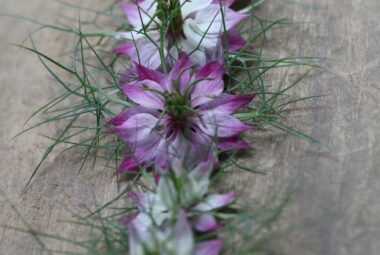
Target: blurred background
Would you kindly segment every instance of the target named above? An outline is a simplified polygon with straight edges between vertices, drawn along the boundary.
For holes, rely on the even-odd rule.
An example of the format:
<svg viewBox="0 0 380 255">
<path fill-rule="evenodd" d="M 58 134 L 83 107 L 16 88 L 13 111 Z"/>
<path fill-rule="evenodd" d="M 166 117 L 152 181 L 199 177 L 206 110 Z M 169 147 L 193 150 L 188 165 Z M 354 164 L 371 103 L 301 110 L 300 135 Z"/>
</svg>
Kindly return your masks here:
<svg viewBox="0 0 380 255">
<path fill-rule="evenodd" d="M 260 169 L 269 173 L 265 176 L 242 173 L 232 175 L 226 182 L 230 185 L 238 186 L 245 185 L 244 200 L 247 204 L 266 201 L 276 193 L 286 192 L 290 185 L 296 190 L 280 222 L 290 230 L 273 242 L 273 246 L 285 254 L 306 255 L 380 255 L 380 34 L 380 0 L 341 0 L 299 1 L 299 5 L 292 1 L 268 0 L 257 10 L 256 15 L 269 19 L 287 18 L 295 22 L 292 26 L 269 32 L 265 54 L 272 56 L 314 56 L 331 58 L 321 63 L 321 67 L 305 78 L 293 93 L 295 97 L 325 95 L 315 100 L 299 103 L 286 113 L 287 123 L 319 140 L 324 146 L 312 144 L 304 140 L 277 132 L 252 135 L 251 140 L 255 149 L 253 155 L 245 159 L 245 164 L 254 164 Z M 65 223 L 74 212 L 82 212 L 96 203 L 103 204 L 117 193 L 116 184 L 111 172 L 104 171 L 102 167 L 84 170 L 78 176 L 72 155 L 55 152 L 49 157 L 34 180 L 30 189 L 23 194 L 22 190 L 50 141 L 40 135 L 56 134 L 62 127 L 58 124 L 33 130 L 15 139 L 10 139 L 23 129 L 25 120 L 37 109 L 56 95 L 58 88 L 52 82 L 48 74 L 36 56 L 12 45 L 28 40 L 28 33 L 39 26 L 26 21 L 1 15 L 0 20 L 0 181 L 1 197 L 0 224 L 22 228 L 26 222 L 35 229 L 55 234 L 62 234 L 73 238 L 81 236 L 81 231 L 76 226 Z M 61 15 L 73 17 L 84 17 L 88 14 L 50 0 L 0 0 L 0 12 L 34 18 L 44 23 L 54 24 L 59 21 Z M 30 234 L 23 234 L 6 226 L 0 229 L 0 254 L 41 254 L 39 246 Z M 73 35 L 44 29 L 33 37 L 37 48 L 53 56 L 60 57 L 62 52 L 73 44 Z M 285 70 L 268 76 L 272 85 L 295 77 L 302 72 L 297 69 Z M 77 0 L 72 2 L 97 9 L 109 1 L 93 0 Z M 71 246 L 57 241 L 54 247 L 58 251 Z"/>
</svg>

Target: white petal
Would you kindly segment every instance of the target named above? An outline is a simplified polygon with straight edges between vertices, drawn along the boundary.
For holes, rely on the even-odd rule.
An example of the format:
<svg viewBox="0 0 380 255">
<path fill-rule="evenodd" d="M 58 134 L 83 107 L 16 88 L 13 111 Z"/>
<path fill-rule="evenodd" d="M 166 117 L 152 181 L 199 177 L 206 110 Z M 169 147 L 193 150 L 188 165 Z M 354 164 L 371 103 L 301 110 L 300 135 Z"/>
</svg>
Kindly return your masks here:
<svg viewBox="0 0 380 255">
<path fill-rule="evenodd" d="M 147 36 L 143 34 L 134 32 L 123 32 L 116 35 L 116 38 L 123 39 L 127 39 L 132 42 L 129 42 L 132 46 L 133 51 L 129 52 L 128 54 L 133 61 L 151 69 L 157 69 L 161 64 L 161 60 L 160 53 L 158 48 L 160 45 L 160 34 L 156 31 L 152 31 Z M 164 55 L 166 58 L 167 52 L 166 47 L 164 47 Z"/>
<path fill-rule="evenodd" d="M 157 9 L 157 2 L 154 0 L 146 0 L 142 1 L 136 1 L 136 3 L 123 3 L 121 4 L 121 8 L 123 9 L 128 20 L 134 28 L 139 29 L 143 28 L 143 26 L 147 26 L 149 23 L 149 27 L 154 26 L 160 21 L 156 17 L 153 21 L 153 18 Z"/>
<path fill-rule="evenodd" d="M 210 211 L 223 207 L 229 204 L 233 201 L 235 194 L 234 192 L 227 192 L 229 193 L 221 194 L 213 194 L 206 197 L 203 201 L 193 208 L 194 210 L 203 212 Z"/>
<path fill-rule="evenodd" d="M 213 1 L 214 0 L 180 0 L 181 7 L 181 11 L 183 19 L 184 19 L 190 15 L 190 14 L 203 9 L 209 6 Z"/>
<path fill-rule="evenodd" d="M 229 30 L 247 16 L 247 15 L 236 12 L 229 8 L 225 8 L 221 9 L 221 6 L 217 4 L 213 4 L 205 9 L 201 10 L 197 13 L 195 17 L 195 21 L 198 27 L 201 31 L 206 32 L 206 31 L 210 34 L 219 34 Z"/>
<path fill-rule="evenodd" d="M 115 38 L 118 40 L 126 39 L 129 40 L 137 40 L 146 36 L 142 33 L 137 31 L 130 31 L 128 32 L 120 32 L 115 35 Z"/>
<path fill-rule="evenodd" d="M 176 205 L 177 193 L 174 185 L 172 181 L 168 177 L 164 176 L 163 175 L 160 179 L 157 190 L 157 192 L 163 205 L 167 208 L 171 209 L 172 208 Z"/>
<path fill-rule="evenodd" d="M 186 207 L 190 206 L 203 197 L 208 190 L 209 182 L 209 176 L 206 175 L 202 178 L 195 178 L 190 172 L 189 178 L 185 183 L 183 189 L 181 189 L 180 198 L 182 205 Z"/>
<path fill-rule="evenodd" d="M 158 47 L 160 46 L 160 36 L 158 32 L 153 32 L 149 34 L 150 38 L 150 39 L 144 36 L 144 37 L 140 39 L 135 41 L 136 46 L 136 50 L 137 50 L 135 58 L 133 60 L 138 63 L 148 68 L 155 69 L 156 69 L 161 65 L 161 61 L 160 54 Z M 166 48 L 164 46 L 164 54 L 166 57 L 167 53 Z"/>
<path fill-rule="evenodd" d="M 174 234 L 175 248 L 175 253 L 173 254 L 184 255 L 192 255 L 193 251 L 194 243 L 194 239 L 192 230 L 190 225 L 187 219 L 185 212 L 181 211 L 179 214 L 176 224 L 174 227 L 174 231 L 173 236 Z"/>
<path fill-rule="evenodd" d="M 181 42 L 180 48 L 189 55 L 189 57 L 192 63 L 197 64 L 201 66 L 203 66 L 205 65 L 207 61 L 206 54 L 205 50 L 200 48 L 196 50 L 193 50 L 197 48 L 197 45 L 193 45 L 193 42 L 188 39 L 183 39 Z"/>
<path fill-rule="evenodd" d="M 219 34 L 211 34 L 207 29 L 200 28 L 198 23 L 195 20 L 191 19 L 186 19 L 183 25 L 183 30 L 189 45 L 193 45 L 193 49 L 192 50 L 197 48 L 198 44 L 201 48 L 211 48 L 216 47 L 216 45 L 219 39 Z"/>
</svg>

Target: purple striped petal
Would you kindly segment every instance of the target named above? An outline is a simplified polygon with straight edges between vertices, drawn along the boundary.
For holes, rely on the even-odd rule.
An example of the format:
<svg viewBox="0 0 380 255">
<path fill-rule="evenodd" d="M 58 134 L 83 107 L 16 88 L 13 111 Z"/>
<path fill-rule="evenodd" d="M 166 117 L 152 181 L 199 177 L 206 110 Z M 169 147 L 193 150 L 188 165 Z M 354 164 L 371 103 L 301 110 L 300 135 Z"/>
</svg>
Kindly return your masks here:
<svg viewBox="0 0 380 255">
<path fill-rule="evenodd" d="M 244 149 L 250 147 L 250 144 L 241 139 L 239 136 L 235 136 L 237 137 L 220 138 L 218 141 L 218 146 L 222 151 L 229 150 Z"/>
<path fill-rule="evenodd" d="M 232 29 L 231 30 L 227 32 L 228 50 L 234 52 L 235 52 L 241 49 L 245 46 L 247 42 L 245 40 L 236 30 Z M 224 40 L 221 41 L 224 42 Z"/>
<path fill-rule="evenodd" d="M 231 114 L 247 104 L 252 101 L 254 95 L 250 94 L 251 95 L 232 95 L 223 93 L 220 97 L 219 97 L 207 103 L 200 106 L 200 111 L 212 110 L 214 114 Z"/>
<path fill-rule="evenodd" d="M 150 80 L 154 81 L 159 84 L 162 84 L 164 81 L 164 75 L 161 73 L 154 70 L 148 68 L 144 66 L 137 63 L 134 65 L 136 66 L 136 70 L 135 70 L 140 80 Z"/>
<path fill-rule="evenodd" d="M 115 174 L 122 172 L 127 172 L 136 169 L 140 166 L 148 166 L 153 163 L 157 152 L 157 149 L 160 145 L 162 141 L 160 135 L 154 135 L 147 137 L 147 139 L 139 141 L 138 143 L 134 144 L 134 148 L 126 148 L 129 150 L 126 155 L 124 159 L 117 170 L 116 170 Z"/>
<path fill-rule="evenodd" d="M 137 1 L 134 3 L 128 3 L 122 2 L 121 1 L 120 6 L 131 25 L 136 28 L 142 28 L 142 27 L 150 22 L 156 12 L 157 6 L 157 4 L 155 0 L 145 0 L 143 1 Z"/>
<path fill-rule="evenodd" d="M 165 86 L 167 91 L 173 90 L 173 81 L 177 80 L 179 77 L 179 75 L 181 75 L 180 86 L 181 84 L 181 90 L 183 90 L 187 85 L 189 80 L 190 70 L 183 72 L 186 69 L 191 68 L 192 64 L 189 58 L 185 52 L 180 52 L 178 58 L 178 59 L 172 68 L 168 75 L 166 79 Z"/>
<path fill-rule="evenodd" d="M 198 73 L 197 71 L 196 78 L 204 77 L 218 79 L 222 79 L 223 77 L 224 71 L 224 67 L 220 63 L 216 61 L 212 61 L 207 64 L 200 69 Z"/>
<path fill-rule="evenodd" d="M 131 85 L 127 84 L 122 86 L 124 92 L 128 97 L 131 100 L 135 103 L 140 105 L 144 107 L 155 109 L 159 109 L 164 110 L 164 100 L 161 94 L 163 90 L 161 86 L 155 82 L 150 80 L 144 80 L 135 83 Z"/>
<path fill-rule="evenodd" d="M 138 76 L 136 74 L 135 65 L 130 65 L 123 74 L 120 75 L 119 82 L 121 84 L 129 83 L 133 83 L 137 81 L 138 80 Z"/>
<path fill-rule="evenodd" d="M 166 147 L 166 142 L 165 140 L 161 140 L 161 142 L 159 146 L 157 146 L 155 159 L 154 166 L 155 169 L 157 173 L 166 173 L 167 170 L 169 166 L 169 159 L 170 155 L 168 155 L 167 146 Z"/>
<path fill-rule="evenodd" d="M 251 130 L 251 127 L 243 123 L 239 120 L 231 115 L 221 114 L 216 114 L 212 111 L 202 111 L 202 121 L 196 118 L 194 121 L 197 121 L 201 130 L 208 135 L 212 137 L 231 137 L 236 136 L 245 131 Z"/>
<path fill-rule="evenodd" d="M 123 54 L 129 56 L 134 54 L 135 48 L 134 44 L 129 42 L 125 42 L 114 49 L 113 52 L 116 54 Z"/>
<path fill-rule="evenodd" d="M 161 65 L 161 58 L 160 53 L 156 45 L 157 44 L 155 44 L 145 37 L 142 38 L 136 41 L 136 50 L 134 55 L 132 55 L 132 59 L 133 61 L 150 68 L 155 69 L 159 68 Z M 167 52 L 164 47 L 164 55 L 166 56 Z"/>
<path fill-rule="evenodd" d="M 161 123 L 159 119 L 152 115 L 147 113 L 139 113 L 133 115 L 120 125 L 115 127 L 110 130 L 119 135 L 123 140 L 128 142 L 133 143 L 144 141 L 152 137 L 152 131 L 155 127 Z"/>
<path fill-rule="evenodd" d="M 128 108 L 115 117 L 108 121 L 108 124 L 116 125 L 117 126 L 121 125 L 128 119 L 137 114 L 143 113 L 147 113 L 153 115 L 153 116 L 157 115 L 157 111 L 144 107 L 140 106 L 136 106 L 134 107 Z"/>
<path fill-rule="evenodd" d="M 177 158 L 189 162 L 186 169 L 192 169 L 200 163 L 205 161 L 212 157 L 212 154 L 214 150 L 214 145 L 212 139 L 202 132 L 199 128 L 194 128 L 195 132 L 190 130 L 184 134 L 180 132 L 176 140 L 177 144 L 177 148 L 181 148 L 180 150 L 180 154 L 177 154 Z"/>
<path fill-rule="evenodd" d="M 223 244 L 221 240 L 219 239 L 213 239 L 207 241 L 201 242 L 197 244 L 196 244 L 194 253 L 192 254 L 195 255 L 218 255 L 220 252 L 222 248 Z"/>
<path fill-rule="evenodd" d="M 224 83 L 222 79 L 216 79 L 212 80 L 204 80 L 199 82 L 194 85 L 192 90 L 191 93 L 191 103 L 193 107 L 199 106 L 203 104 L 211 101 L 217 97 L 221 95 L 224 89 Z"/>
</svg>

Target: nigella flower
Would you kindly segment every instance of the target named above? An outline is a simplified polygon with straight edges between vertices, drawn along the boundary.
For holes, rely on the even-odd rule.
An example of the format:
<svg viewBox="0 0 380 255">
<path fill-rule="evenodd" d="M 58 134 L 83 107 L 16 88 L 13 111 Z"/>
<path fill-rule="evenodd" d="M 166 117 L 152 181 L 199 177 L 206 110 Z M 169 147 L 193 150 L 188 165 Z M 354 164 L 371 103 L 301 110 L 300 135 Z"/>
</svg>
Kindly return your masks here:
<svg viewBox="0 0 380 255">
<path fill-rule="evenodd" d="M 222 247 L 222 241 L 217 238 L 206 240 L 207 241 L 196 242 L 194 236 L 191 226 L 188 221 L 185 212 L 180 211 L 175 219 L 161 226 L 158 226 L 154 224 L 151 217 L 141 213 L 128 224 L 129 236 L 129 254 L 132 255 L 160 254 L 171 255 L 218 255 Z"/>
<path fill-rule="evenodd" d="M 223 150 L 242 148 L 247 145 L 238 138 L 241 132 L 251 129 L 231 114 L 252 100 L 253 95 L 244 95 L 240 96 L 223 93 L 224 83 L 222 78 L 223 72 L 222 66 L 216 62 L 211 62 L 197 71 L 193 66 L 186 54 L 181 52 L 178 61 L 169 73 L 165 74 L 137 65 L 136 70 L 140 80 L 131 84 L 123 84 L 123 90 L 127 97 L 137 105 L 127 109 L 109 122 L 114 126 L 111 130 L 128 143 L 126 156 L 117 171 L 134 169 L 140 166 L 148 167 L 153 165 L 158 169 L 167 169 L 169 163 L 172 158 L 186 158 L 195 165 L 211 157 L 217 148 Z"/>
<path fill-rule="evenodd" d="M 121 6 L 128 20 L 133 27 L 133 31 L 129 32 L 120 32 L 116 38 L 129 40 L 114 51 L 120 53 L 130 56 L 133 61 L 154 69 L 158 68 L 162 63 L 162 54 L 169 59 L 177 59 L 178 53 L 178 49 L 187 53 L 193 62 L 197 64 L 203 65 L 209 60 L 214 60 L 220 55 L 221 47 L 225 40 L 222 36 L 223 32 L 227 32 L 227 39 L 230 50 L 236 50 L 243 47 L 245 42 L 239 34 L 232 28 L 248 15 L 233 11 L 230 6 L 235 0 L 171 0 L 167 1 L 159 0 L 137 0 L 130 3 L 122 2 Z M 166 24 L 168 31 L 165 31 L 166 38 L 161 38 L 159 28 Z M 161 42 L 160 39 L 163 39 L 164 45 L 164 51 L 160 54 L 158 48 Z"/>
<path fill-rule="evenodd" d="M 160 179 L 156 190 L 152 192 L 130 192 L 129 196 L 137 207 L 138 212 L 127 217 L 127 224 L 129 232 L 130 254 L 150 254 L 149 251 L 159 251 L 160 254 L 218 255 L 223 243 L 214 235 L 210 235 L 209 239 L 200 243 L 194 243 L 194 230 L 198 233 L 208 233 L 221 227 L 217 220 L 213 215 L 231 203 L 234 197 L 234 192 L 230 192 L 223 194 L 215 194 L 207 195 L 210 172 L 213 167 L 210 162 L 203 162 L 195 168 L 189 171 L 175 171 L 170 175 L 163 175 Z M 182 184 L 174 186 L 174 180 Z"/>
</svg>

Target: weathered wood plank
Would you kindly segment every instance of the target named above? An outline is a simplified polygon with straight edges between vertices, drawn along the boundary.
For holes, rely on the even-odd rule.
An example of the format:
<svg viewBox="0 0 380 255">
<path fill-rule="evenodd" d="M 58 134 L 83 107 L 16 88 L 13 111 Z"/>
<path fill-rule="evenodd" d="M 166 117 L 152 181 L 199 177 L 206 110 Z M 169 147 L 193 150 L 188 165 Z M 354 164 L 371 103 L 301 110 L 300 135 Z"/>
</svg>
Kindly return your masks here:
<svg viewBox="0 0 380 255">
<path fill-rule="evenodd" d="M 84 213 L 86 208 L 94 208 L 94 201 L 102 204 L 116 194 L 117 188 L 111 171 L 106 171 L 100 166 L 93 171 L 88 169 L 77 175 L 78 165 L 71 160 L 73 154 L 67 155 L 58 155 L 59 150 L 51 155 L 36 177 L 31 188 L 25 194 L 21 194 L 22 189 L 42 156 L 44 151 L 51 142 L 39 134 L 56 135 L 64 128 L 57 123 L 47 127 L 43 127 L 32 131 L 15 140 L 9 141 L 12 137 L 22 130 L 24 121 L 38 108 L 57 95 L 60 90 L 56 84 L 52 81 L 44 67 L 40 64 L 36 55 L 9 45 L 9 43 L 20 43 L 26 38 L 28 33 L 38 26 L 18 20 L 1 17 L 0 36 L 1 53 L 0 66 L 1 70 L 0 81 L 0 124 L 0 187 L 15 205 L 27 221 L 38 230 L 73 237 L 81 235 L 76 226 L 62 221 L 72 220 L 70 211 Z M 63 7 L 53 1 L 39 0 L 32 0 L 9 1 L 1 0 L 0 5 L 1 12 L 15 13 L 37 19 L 43 22 L 52 24 L 57 21 L 60 14 L 66 14 L 75 17 L 79 17 L 79 12 L 69 8 Z M 24 234 L 8 229 L 0 229 L 0 254 L 42 254 L 37 250 L 39 247 L 29 234 Z M 70 50 L 73 45 L 72 35 L 46 30 L 33 37 L 39 50 L 57 58 L 63 50 Z M 0 197 L 1 204 L 0 223 L 18 227 L 24 227 L 20 218 L 11 208 L 4 198 Z M 68 249 L 69 245 L 56 242 L 56 250 Z M 76 1 L 74 3 L 92 5 L 95 1 Z M 81 13 L 81 17 L 85 19 L 87 13 Z"/>
<path fill-rule="evenodd" d="M 290 17 L 293 21 L 310 22 L 291 28 L 277 31 L 270 35 L 268 53 L 284 55 L 329 57 L 339 60 L 322 63 L 322 70 L 305 79 L 295 92 L 295 96 L 328 95 L 312 102 L 299 104 L 289 114 L 288 124 L 299 128 L 322 142 L 328 148 L 323 148 L 292 137 L 274 136 L 265 140 L 258 138 L 256 143 L 257 153 L 254 158 L 258 165 L 269 169 L 269 176 L 259 177 L 252 177 L 247 181 L 252 187 L 253 196 L 263 197 L 293 181 L 298 188 L 288 212 L 287 223 L 297 225 L 312 219 L 318 222 L 314 227 L 308 228 L 298 226 L 295 231 L 289 234 L 281 246 L 290 254 L 380 254 L 380 199 L 379 195 L 380 187 L 380 104 L 380 33 L 379 18 L 380 2 L 356 0 L 326 1 L 302 1 L 307 3 L 316 2 L 322 9 L 289 4 L 279 1 L 272 1 L 261 8 L 260 15 L 274 17 Z M 280 81 L 281 75 L 274 75 L 273 83 Z M 246 177 L 235 176 L 237 183 Z"/>
</svg>

